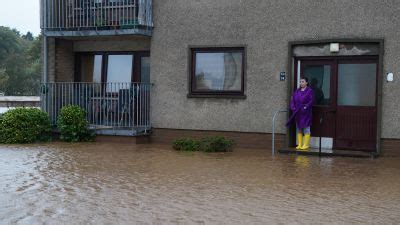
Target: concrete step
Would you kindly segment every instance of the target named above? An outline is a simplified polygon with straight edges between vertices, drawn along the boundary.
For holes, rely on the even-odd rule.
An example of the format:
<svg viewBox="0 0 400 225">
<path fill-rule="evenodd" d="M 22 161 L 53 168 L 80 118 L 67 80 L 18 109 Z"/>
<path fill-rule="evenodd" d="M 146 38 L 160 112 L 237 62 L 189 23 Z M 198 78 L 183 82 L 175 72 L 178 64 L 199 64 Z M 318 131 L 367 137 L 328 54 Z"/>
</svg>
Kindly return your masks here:
<svg viewBox="0 0 400 225">
<path fill-rule="evenodd" d="M 285 148 L 277 150 L 279 153 L 286 154 L 308 155 L 315 156 L 336 156 L 347 157 L 368 158 L 374 158 L 378 156 L 375 152 L 365 151 L 344 150 L 343 150 L 321 149 L 321 153 L 320 154 L 319 149 L 315 148 L 311 148 L 306 151 L 302 150 L 298 150 L 294 148 Z"/>
</svg>

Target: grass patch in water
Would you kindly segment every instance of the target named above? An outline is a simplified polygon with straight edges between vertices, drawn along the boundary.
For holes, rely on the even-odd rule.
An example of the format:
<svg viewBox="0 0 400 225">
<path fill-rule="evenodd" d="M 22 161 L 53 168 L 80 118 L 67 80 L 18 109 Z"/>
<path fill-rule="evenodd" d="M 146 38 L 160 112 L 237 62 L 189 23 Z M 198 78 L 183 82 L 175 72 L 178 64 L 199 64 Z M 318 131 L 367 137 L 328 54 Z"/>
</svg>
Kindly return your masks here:
<svg viewBox="0 0 400 225">
<path fill-rule="evenodd" d="M 206 137 L 199 140 L 198 140 L 191 138 L 183 138 L 175 140 L 172 144 L 174 149 L 180 151 L 194 151 L 215 152 L 231 152 L 234 144 L 234 141 L 230 139 L 220 136 L 215 136 L 213 137 Z"/>
</svg>

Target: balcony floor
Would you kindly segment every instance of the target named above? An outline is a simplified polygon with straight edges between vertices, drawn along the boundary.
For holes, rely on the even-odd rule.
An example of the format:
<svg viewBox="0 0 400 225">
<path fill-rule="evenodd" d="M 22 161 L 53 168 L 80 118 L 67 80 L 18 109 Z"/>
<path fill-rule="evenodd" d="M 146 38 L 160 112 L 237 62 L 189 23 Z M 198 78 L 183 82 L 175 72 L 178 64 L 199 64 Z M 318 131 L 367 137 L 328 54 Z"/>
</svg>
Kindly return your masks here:
<svg viewBox="0 0 400 225">
<path fill-rule="evenodd" d="M 346 150 L 339 150 L 325 149 L 321 149 L 321 153 L 319 153 L 319 149 L 315 148 L 310 148 L 310 149 L 306 151 L 302 150 L 297 150 L 293 147 L 294 148 L 287 148 L 279 149 L 278 152 L 284 154 L 294 154 L 301 155 L 322 156 L 336 156 L 349 157 L 362 158 L 366 158 L 377 157 L 378 155 L 373 152 L 362 151 Z"/>
<path fill-rule="evenodd" d="M 133 35 L 148 36 L 152 36 L 152 29 L 138 28 L 135 28 L 131 29 L 108 29 L 100 30 L 102 29 L 86 30 L 45 30 L 44 32 L 46 36 L 51 37 L 77 37 L 98 36 L 108 36 L 129 35 Z"/>
<path fill-rule="evenodd" d="M 139 128 L 128 128 L 117 127 L 95 126 L 91 126 L 90 129 L 95 130 L 95 133 L 99 135 L 121 136 L 134 136 L 149 135 L 151 132 L 152 131 L 148 128 L 139 127 Z"/>
</svg>

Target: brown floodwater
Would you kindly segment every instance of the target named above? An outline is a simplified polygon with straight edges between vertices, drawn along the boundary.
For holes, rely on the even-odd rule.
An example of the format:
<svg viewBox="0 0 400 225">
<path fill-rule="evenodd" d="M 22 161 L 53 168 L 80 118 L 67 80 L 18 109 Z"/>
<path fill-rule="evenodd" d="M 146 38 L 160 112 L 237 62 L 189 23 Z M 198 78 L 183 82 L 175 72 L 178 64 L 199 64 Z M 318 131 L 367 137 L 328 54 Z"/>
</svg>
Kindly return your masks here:
<svg viewBox="0 0 400 225">
<path fill-rule="evenodd" d="M 0 224 L 57 224 L 61 223 L 76 224 L 237 224 L 295 223 L 308 224 L 333 223 L 346 224 L 351 223 L 400 224 L 400 157 L 389 157 L 376 159 L 336 158 L 325 158 L 283 155 L 272 158 L 269 150 L 236 149 L 231 153 L 198 153 L 177 152 L 164 145 L 135 145 L 108 143 L 91 143 L 77 144 L 56 143 L 42 145 L 0 146 Z"/>
</svg>

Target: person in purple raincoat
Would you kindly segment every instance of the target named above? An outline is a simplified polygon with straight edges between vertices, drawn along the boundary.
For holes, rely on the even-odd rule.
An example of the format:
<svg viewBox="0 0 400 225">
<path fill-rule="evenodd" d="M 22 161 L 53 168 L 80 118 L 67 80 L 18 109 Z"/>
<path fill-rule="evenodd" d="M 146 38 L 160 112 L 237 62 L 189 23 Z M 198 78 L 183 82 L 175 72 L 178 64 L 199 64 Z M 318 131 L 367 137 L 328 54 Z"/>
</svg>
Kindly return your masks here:
<svg viewBox="0 0 400 225">
<path fill-rule="evenodd" d="M 296 149 L 302 150 L 306 150 L 309 148 L 309 144 L 311 136 L 311 131 L 310 129 L 312 121 L 312 107 L 314 98 L 312 89 L 308 85 L 308 79 L 305 77 L 300 79 L 300 86 L 294 93 L 291 99 L 290 106 L 291 111 L 292 109 L 292 114 L 287 124 L 287 125 L 291 124 L 294 120 L 296 122 L 297 134 L 297 140 L 298 144 Z M 304 135 L 304 142 L 303 139 L 303 133 Z"/>
</svg>

